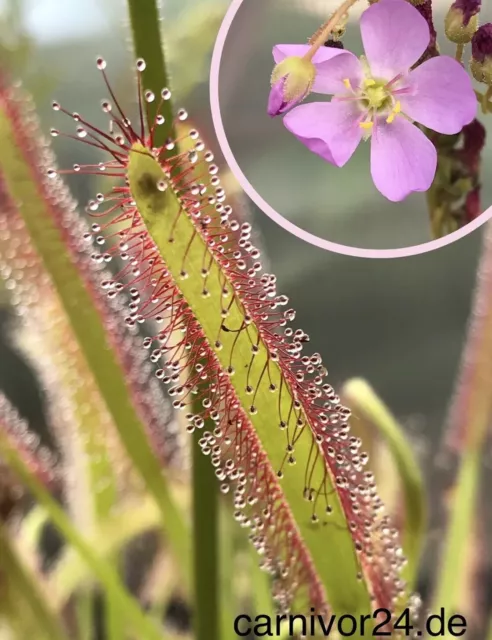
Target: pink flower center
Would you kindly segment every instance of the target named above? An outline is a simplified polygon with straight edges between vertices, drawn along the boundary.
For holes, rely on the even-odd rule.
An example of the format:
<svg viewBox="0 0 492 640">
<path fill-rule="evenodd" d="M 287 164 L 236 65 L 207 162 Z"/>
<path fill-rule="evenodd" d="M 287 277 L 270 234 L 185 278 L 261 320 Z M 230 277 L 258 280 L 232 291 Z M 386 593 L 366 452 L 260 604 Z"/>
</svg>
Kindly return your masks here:
<svg viewBox="0 0 492 640">
<path fill-rule="evenodd" d="M 410 92 L 410 88 L 402 86 L 403 74 L 398 75 L 390 81 L 372 77 L 370 70 L 366 68 L 365 77 L 359 86 L 354 86 L 350 79 L 344 79 L 343 83 L 348 91 L 334 96 L 334 100 L 351 101 L 357 102 L 361 112 L 359 126 L 366 131 L 366 137 L 370 136 L 375 123 L 381 118 L 385 118 L 386 123 L 391 124 L 402 112 L 399 96 Z"/>
</svg>

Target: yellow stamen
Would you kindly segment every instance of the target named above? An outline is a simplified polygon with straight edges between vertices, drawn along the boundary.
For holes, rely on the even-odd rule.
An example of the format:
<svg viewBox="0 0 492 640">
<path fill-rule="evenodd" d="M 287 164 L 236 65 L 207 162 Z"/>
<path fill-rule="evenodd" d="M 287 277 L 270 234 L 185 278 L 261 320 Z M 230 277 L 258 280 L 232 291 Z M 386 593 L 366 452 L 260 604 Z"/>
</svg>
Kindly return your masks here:
<svg viewBox="0 0 492 640">
<path fill-rule="evenodd" d="M 401 113 L 401 105 L 400 101 L 397 101 L 391 113 L 388 117 L 386 121 L 390 125 L 395 119 L 398 114 Z"/>
<path fill-rule="evenodd" d="M 365 81 L 365 85 L 366 87 L 370 87 L 376 85 L 376 81 L 373 79 L 366 79 Z"/>
<path fill-rule="evenodd" d="M 352 88 L 351 83 L 349 78 L 343 80 L 343 83 L 346 88 L 350 89 Z"/>
<path fill-rule="evenodd" d="M 368 130 L 372 129 L 374 125 L 373 122 L 369 121 L 365 121 L 367 122 L 363 122 L 359 123 L 359 126 L 364 129 Z"/>
</svg>

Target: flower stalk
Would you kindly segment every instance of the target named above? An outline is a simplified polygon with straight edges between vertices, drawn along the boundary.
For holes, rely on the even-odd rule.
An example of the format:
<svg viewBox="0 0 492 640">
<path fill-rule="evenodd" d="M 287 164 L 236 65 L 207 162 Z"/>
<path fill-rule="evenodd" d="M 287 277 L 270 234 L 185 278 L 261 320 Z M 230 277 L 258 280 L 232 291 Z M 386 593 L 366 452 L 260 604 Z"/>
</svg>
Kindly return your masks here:
<svg viewBox="0 0 492 640">
<path fill-rule="evenodd" d="M 152 91 L 154 96 L 158 96 L 162 87 L 171 84 L 166 63 L 160 30 L 162 24 L 159 12 L 159 5 L 157 0 L 128 0 L 128 7 L 135 53 L 136 57 L 146 60 L 152 61 L 152 65 L 145 65 L 141 72 L 142 91 Z M 175 137 L 173 112 L 171 100 L 160 104 L 157 99 L 146 104 L 150 120 L 154 121 L 158 110 L 164 121 L 155 134 L 157 144 L 162 145 L 168 137 Z"/>
<path fill-rule="evenodd" d="M 325 43 L 334 30 L 342 23 L 346 22 L 346 16 L 351 7 L 358 1 L 356 0 L 346 0 L 342 4 L 322 27 L 314 35 L 309 42 L 311 47 L 304 57 L 307 60 L 311 61 L 317 52 Z"/>
</svg>

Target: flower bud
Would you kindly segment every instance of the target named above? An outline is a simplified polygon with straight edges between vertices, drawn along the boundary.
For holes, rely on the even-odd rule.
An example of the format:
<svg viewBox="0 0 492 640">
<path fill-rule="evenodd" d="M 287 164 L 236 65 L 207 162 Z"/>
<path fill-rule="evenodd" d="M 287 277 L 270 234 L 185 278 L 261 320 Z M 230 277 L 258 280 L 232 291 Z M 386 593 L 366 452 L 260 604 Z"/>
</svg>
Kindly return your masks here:
<svg viewBox="0 0 492 640">
<path fill-rule="evenodd" d="M 292 56 L 285 59 L 274 68 L 271 79 L 272 88 L 270 94 L 268 104 L 268 114 L 273 117 L 284 113 L 301 101 L 311 92 L 314 82 L 316 74 L 316 70 L 314 64 L 309 60 L 296 56 Z"/>
<path fill-rule="evenodd" d="M 451 6 L 445 19 L 445 33 L 449 40 L 457 44 L 466 44 L 470 42 L 478 28 L 478 16 L 481 6 L 481 0 L 456 0 Z"/>
<path fill-rule="evenodd" d="M 475 79 L 492 87 L 492 23 L 487 23 L 479 28 L 472 40 L 472 53 L 471 70 Z"/>
</svg>

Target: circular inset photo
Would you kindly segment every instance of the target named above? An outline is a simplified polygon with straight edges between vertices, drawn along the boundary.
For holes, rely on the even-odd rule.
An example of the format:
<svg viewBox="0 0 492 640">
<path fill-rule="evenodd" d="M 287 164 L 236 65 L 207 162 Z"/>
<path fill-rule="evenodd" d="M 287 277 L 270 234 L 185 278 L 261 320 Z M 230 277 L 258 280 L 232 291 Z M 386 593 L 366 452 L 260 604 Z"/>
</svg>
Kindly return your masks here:
<svg viewBox="0 0 492 640">
<path fill-rule="evenodd" d="M 225 156 L 246 192 L 262 210 L 288 230 L 318 246 L 348 254 L 369 257 L 394 257 L 421 253 L 449 243 L 469 233 L 492 216 L 492 182 L 486 179 L 492 168 L 492 5 L 475 0 L 456 0 L 452 6 L 445 0 L 394 0 L 344 0 L 233 0 L 220 30 L 213 57 L 211 75 L 211 99 L 215 128 Z"/>
</svg>

